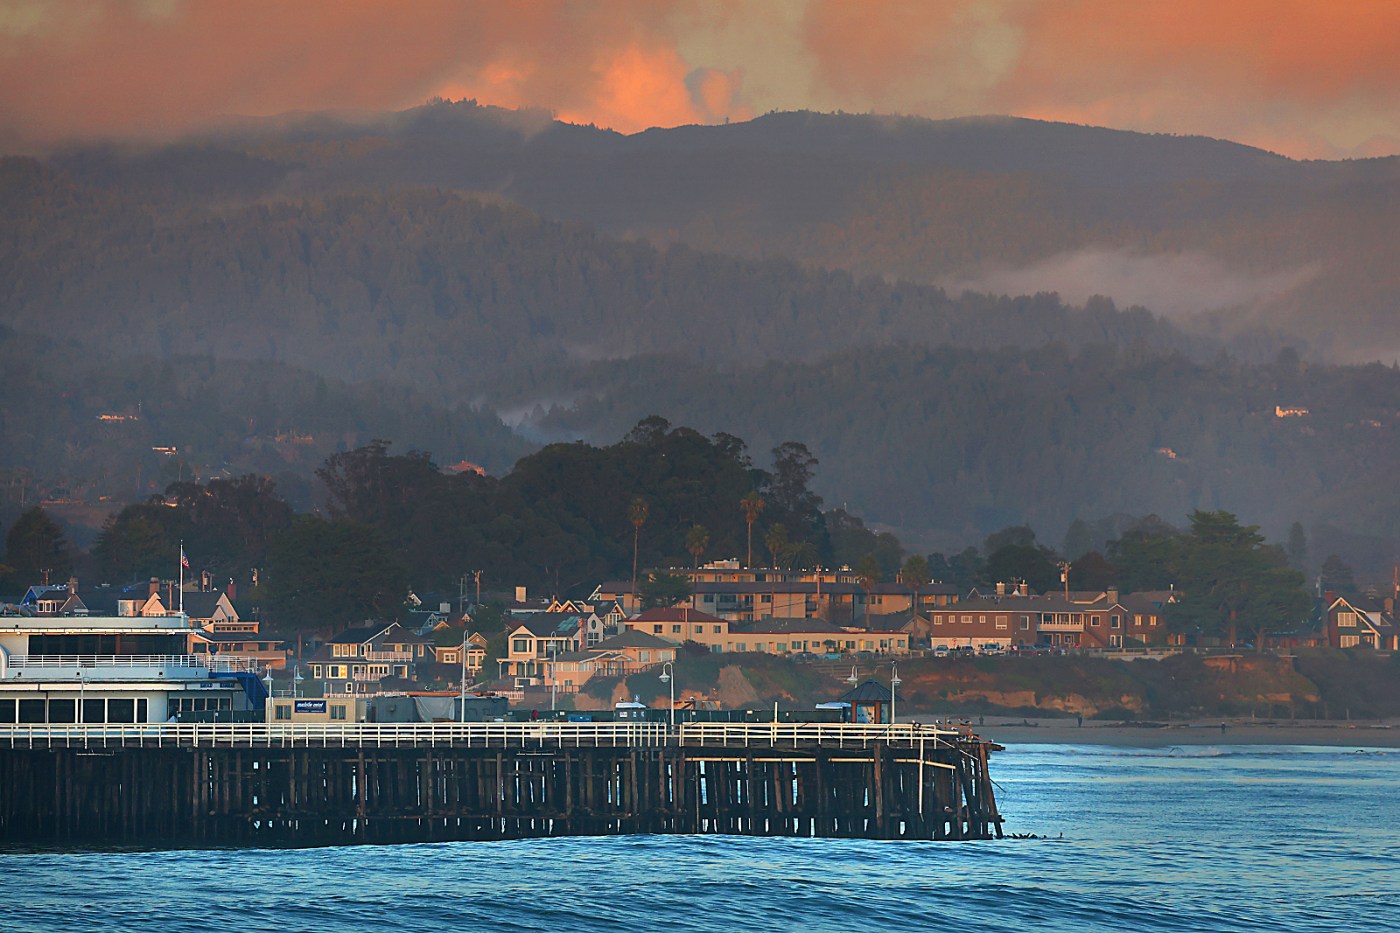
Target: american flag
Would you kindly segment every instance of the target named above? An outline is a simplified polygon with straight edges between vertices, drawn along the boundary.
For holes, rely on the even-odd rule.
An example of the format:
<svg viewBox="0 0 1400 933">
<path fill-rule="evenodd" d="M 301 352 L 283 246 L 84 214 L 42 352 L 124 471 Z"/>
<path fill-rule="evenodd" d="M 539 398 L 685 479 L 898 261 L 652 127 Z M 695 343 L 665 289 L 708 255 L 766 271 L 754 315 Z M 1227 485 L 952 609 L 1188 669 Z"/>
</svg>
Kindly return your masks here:
<svg viewBox="0 0 1400 933">
<path fill-rule="evenodd" d="M 188 569 L 190 568 L 190 564 L 182 546 L 180 547 L 180 561 L 183 568 Z"/>
</svg>

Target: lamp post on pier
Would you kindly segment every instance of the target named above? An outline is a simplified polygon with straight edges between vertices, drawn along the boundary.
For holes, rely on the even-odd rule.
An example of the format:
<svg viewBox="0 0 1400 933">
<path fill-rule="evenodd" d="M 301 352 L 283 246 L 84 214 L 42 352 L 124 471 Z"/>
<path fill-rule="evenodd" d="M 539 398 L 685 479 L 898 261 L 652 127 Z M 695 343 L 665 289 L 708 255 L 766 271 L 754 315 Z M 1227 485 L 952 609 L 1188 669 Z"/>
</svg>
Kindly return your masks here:
<svg viewBox="0 0 1400 933">
<path fill-rule="evenodd" d="M 675 725 L 675 689 L 674 670 L 673 663 L 668 661 L 663 664 L 663 669 L 659 678 L 663 683 L 667 683 L 670 688 L 670 705 L 669 724 L 673 729 Z"/>
<path fill-rule="evenodd" d="M 557 709 L 557 642 L 551 642 L 551 649 L 550 673 L 551 693 L 551 712 Z"/>
<path fill-rule="evenodd" d="M 463 636 L 463 640 L 460 647 L 460 665 L 461 669 L 460 680 L 460 703 L 459 722 L 465 723 L 465 709 L 467 662 L 466 664 L 467 648 L 468 643 L 466 629 L 464 624 Z"/>
<path fill-rule="evenodd" d="M 895 713 L 896 709 L 896 690 L 901 681 L 897 673 L 897 662 L 892 662 L 891 685 L 891 709 L 890 724 L 893 725 L 896 721 L 896 717 Z"/>
</svg>

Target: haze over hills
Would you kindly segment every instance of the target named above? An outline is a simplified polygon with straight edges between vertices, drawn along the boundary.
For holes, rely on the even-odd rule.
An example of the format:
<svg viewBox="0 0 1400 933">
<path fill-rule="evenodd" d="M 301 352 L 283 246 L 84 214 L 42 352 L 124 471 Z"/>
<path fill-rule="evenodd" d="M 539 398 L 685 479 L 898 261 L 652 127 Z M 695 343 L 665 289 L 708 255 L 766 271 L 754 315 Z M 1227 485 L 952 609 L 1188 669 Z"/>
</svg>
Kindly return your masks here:
<svg viewBox="0 0 1400 933">
<path fill-rule="evenodd" d="M 402 186 L 427 186 L 498 195 L 548 217 L 578 221 L 603 232 L 753 257 L 778 255 L 856 273 L 1016 294 L 1058 290 L 1076 304 L 1096 293 L 1180 317 L 1200 315 L 1195 325 L 1216 336 L 1246 336 L 1258 325 L 1279 329 L 1320 355 L 1343 360 L 1390 360 L 1400 355 L 1399 270 L 1400 159 L 1304 163 L 1225 141 L 991 117 L 940 121 L 852 114 L 774 113 L 743 124 L 656 129 L 631 136 L 550 121 L 546 114 L 441 102 L 401 113 L 344 118 L 319 113 L 240 123 L 225 131 L 130 158 L 105 149 L 68 152 L 53 160 L 78 178 L 161 202 L 200 203 Z"/>
<path fill-rule="evenodd" d="M 403 113 L 350 118 L 314 114 L 250 121 L 171 146 L 136 152 L 96 146 L 0 163 L 0 322 L 11 329 L 4 356 L 28 375 L 0 407 L 7 435 L 35 441 L 0 460 L 49 484 L 125 495 L 141 458 L 148 481 L 169 466 L 147 447 L 178 445 L 202 471 L 252 469 L 308 478 L 311 466 L 255 439 L 263 433 L 313 437 L 318 456 L 380 437 L 502 471 L 532 442 L 577 437 L 609 443 L 644 415 L 751 438 L 756 449 L 791 438 L 813 447 L 821 494 L 929 546 L 963 545 L 1002 525 L 1028 521 L 1052 542 L 1072 519 L 1155 511 L 1174 521 L 1190 508 L 1231 508 L 1275 536 L 1296 520 L 1362 565 L 1382 566 L 1400 550 L 1400 499 L 1383 478 L 1400 445 L 1400 382 L 1390 368 L 1335 366 L 1325 360 L 1386 358 L 1400 342 L 1396 159 L 1306 164 L 1232 143 L 999 118 L 931 121 L 861 115 L 771 114 L 745 124 L 654 130 L 632 136 L 552 122 L 547 115 L 441 102 Z M 114 471 L 91 469 L 114 449 L 95 418 L 158 398 L 174 366 L 184 403 Z M 83 390 L 63 390 L 64 367 L 73 367 Z"/>
</svg>

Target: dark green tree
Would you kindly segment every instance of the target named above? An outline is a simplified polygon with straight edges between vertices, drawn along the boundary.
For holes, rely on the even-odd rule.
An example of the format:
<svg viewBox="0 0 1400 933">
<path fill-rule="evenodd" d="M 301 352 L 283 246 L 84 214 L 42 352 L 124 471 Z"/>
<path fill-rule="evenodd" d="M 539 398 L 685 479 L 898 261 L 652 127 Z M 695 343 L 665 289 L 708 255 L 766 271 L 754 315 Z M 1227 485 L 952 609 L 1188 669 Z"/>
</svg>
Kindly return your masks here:
<svg viewBox="0 0 1400 933">
<path fill-rule="evenodd" d="M 694 566 L 697 570 L 702 555 L 709 544 L 709 534 L 705 526 L 697 524 L 691 527 L 686 536 L 686 548 L 693 558 Z"/>
<path fill-rule="evenodd" d="M 1193 626 L 1204 634 L 1220 636 L 1231 647 L 1238 643 L 1240 629 L 1253 632 L 1256 647 L 1262 650 L 1265 634 L 1272 628 L 1291 628 L 1297 624 L 1311 606 L 1300 573 L 1289 566 L 1283 548 L 1267 544 L 1256 526 L 1242 526 L 1234 514 L 1224 511 L 1195 511 L 1190 517 L 1190 529 L 1179 544 L 1176 570 L 1184 596 L 1180 602 L 1168 607 L 1168 618 L 1173 624 Z"/>
<path fill-rule="evenodd" d="M 1357 595 L 1358 591 L 1352 567 L 1335 554 L 1330 554 L 1322 564 L 1320 575 L 1320 587 L 1325 592 L 1332 592 L 1342 596 L 1351 597 Z"/>
<path fill-rule="evenodd" d="M 298 516 L 289 528 L 273 539 L 263 580 L 267 618 L 279 633 L 317 633 L 325 635 L 370 620 L 389 618 L 401 607 L 408 585 L 408 572 L 380 533 L 368 525 L 342 520 L 328 520 L 313 516 Z"/>
<path fill-rule="evenodd" d="M 755 491 L 750 491 L 740 501 L 740 507 L 744 514 L 747 527 L 747 546 L 745 567 L 752 567 L 752 534 L 753 526 L 765 507 L 765 500 Z"/>
<path fill-rule="evenodd" d="M 877 557 L 872 553 L 864 556 L 860 559 L 854 569 L 858 583 L 866 592 L 865 606 L 865 619 L 866 627 L 869 628 L 874 586 L 882 581 L 882 571 Z"/>
<path fill-rule="evenodd" d="M 669 608 L 689 598 L 693 591 L 690 580 L 683 575 L 653 572 L 641 583 L 641 605 L 643 609 L 660 607 Z"/>
<path fill-rule="evenodd" d="M 983 571 L 987 584 L 1025 581 L 1034 591 L 1047 592 L 1057 589 L 1060 578 L 1060 572 L 1054 559 L 1055 555 L 1046 548 L 1033 545 L 1004 544 L 988 555 Z"/>
<path fill-rule="evenodd" d="M 1307 540 L 1305 530 L 1300 522 L 1295 521 L 1290 527 L 1287 547 L 1287 551 L 1290 562 L 1295 568 L 1301 570 L 1305 568 L 1307 557 Z"/>
<path fill-rule="evenodd" d="M 114 582 L 127 582 L 154 576 L 163 577 L 171 574 L 178 559 L 178 540 L 175 530 L 170 527 L 173 515 L 169 509 L 155 505 L 132 505 L 107 518 L 93 548 L 93 555 L 107 580 Z"/>
<path fill-rule="evenodd" d="M 1101 554 L 1095 550 L 1090 550 L 1072 562 L 1070 573 L 1071 588 L 1081 590 L 1105 590 L 1115 587 L 1117 580 L 1117 569 Z"/>
<path fill-rule="evenodd" d="M 21 513 L 6 535 L 6 554 L 4 563 L 11 568 L 12 579 L 22 587 L 47 582 L 53 584 L 66 583 L 73 567 L 69 546 L 63 531 L 42 508 L 35 506 Z"/>
</svg>

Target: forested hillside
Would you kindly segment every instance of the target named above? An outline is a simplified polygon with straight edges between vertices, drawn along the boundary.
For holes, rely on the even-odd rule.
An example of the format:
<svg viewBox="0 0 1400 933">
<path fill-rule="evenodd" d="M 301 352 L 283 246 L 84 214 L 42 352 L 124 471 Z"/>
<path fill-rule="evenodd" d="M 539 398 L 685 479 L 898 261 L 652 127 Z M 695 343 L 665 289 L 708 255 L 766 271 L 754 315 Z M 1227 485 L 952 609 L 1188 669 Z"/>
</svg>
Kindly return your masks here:
<svg viewBox="0 0 1400 933">
<path fill-rule="evenodd" d="M 1006 525 L 1028 523 L 1055 541 L 1075 518 L 1154 513 L 1176 522 L 1193 509 L 1230 509 L 1281 538 L 1294 520 L 1335 541 L 1331 525 L 1354 537 L 1342 549 L 1359 561 L 1367 550 L 1384 565 L 1397 551 L 1400 498 L 1385 487 L 1400 449 L 1400 371 L 1387 366 L 1323 367 L 1305 365 L 1289 351 L 1270 364 L 1245 364 L 1222 357 L 1206 362 L 1146 350 L 1050 345 L 1039 349 L 992 351 L 872 347 L 809 364 L 779 363 L 739 373 L 723 373 L 656 360 L 633 364 L 624 378 L 601 365 L 583 385 L 589 402 L 540 414 L 540 424 L 560 433 L 612 437 L 641 415 L 654 412 L 705 430 L 734 430 L 761 446 L 787 434 L 804 439 L 823 464 L 817 489 L 832 502 L 849 501 L 866 520 L 899 528 L 906 540 L 933 548 L 956 547 Z M 1279 417 L 1279 407 L 1308 412 Z"/>
<path fill-rule="evenodd" d="M 644 237 L 754 258 L 774 256 L 910 281 L 1023 293 L 1060 289 L 1077 302 L 1096 292 L 1157 311 L 1203 315 L 1193 326 L 1249 347 L 1254 326 L 1277 327 L 1320 352 L 1344 359 L 1391 359 L 1400 353 L 1400 327 L 1394 297 L 1400 284 L 1400 159 L 1302 163 L 1221 140 L 1143 134 L 1004 117 L 937 121 L 856 114 L 773 113 L 743 124 L 651 130 L 634 136 L 552 122 L 548 115 L 440 102 L 372 119 L 309 115 L 247 122 L 222 133 L 140 154 L 90 149 L 62 153 L 50 163 L 86 183 L 165 206 L 243 203 L 260 198 L 318 196 L 337 191 L 429 186 L 501 197 L 549 217 L 581 222 L 606 234 Z"/>
<path fill-rule="evenodd" d="M 299 510 L 314 502 L 314 471 L 329 455 L 389 436 L 406 448 L 432 448 L 446 465 L 465 459 L 493 472 L 503 472 L 532 447 L 489 413 L 387 384 L 349 383 L 281 364 L 240 362 L 212 357 L 124 358 L 102 352 L 73 338 L 25 337 L 0 329 L 0 368 L 6 385 L 0 404 L 0 473 L 6 495 L 0 501 L 0 522 L 8 522 L 23 506 L 45 498 L 95 501 L 104 496 L 116 506 L 162 492 L 169 483 L 254 472 L 275 477 L 282 492 Z"/>
<path fill-rule="evenodd" d="M 0 162 L 0 350 L 9 385 L 0 405 L 8 509 L 37 495 L 121 504 L 183 479 L 252 472 L 272 475 L 298 507 L 313 501 L 315 463 L 378 438 L 501 473 L 538 443 L 579 438 L 606 445 L 653 413 L 709 431 L 740 431 L 761 448 L 797 437 L 820 457 L 819 492 L 923 548 L 954 547 L 1006 525 L 1028 521 L 1053 540 L 1074 520 L 1154 512 L 1179 523 L 1191 509 L 1229 509 L 1276 536 L 1297 520 L 1361 568 L 1385 567 L 1400 551 L 1400 500 L 1385 471 L 1396 456 L 1400 382 L 1390 368 L 1329 366 L 1327 356 L 1389 360 L 1400 347 L 1400 162 L 1301 163 L 1232 143 L 1007 119 L 932 121 L 859 115 L 773 114 L 742 124 L 621 134 L 552 122 L 547 115 L 440 102 L 402 113 L 348 120 L 319 114 L 246 121 L 223 132 L 142 151 L 92 147 Z M 1096 291 L 1142 299 L 1146 308 L 1093 296 Z"/>
<path fill-rule="evenodd" d="M 1077 311 L 1050 296 L 1006 300 L 971 294 L 951 298 L 939 289 L 807 269 L 785 260 L 748 261 L 679 246 L 660 251 L 646 244 L 609 240 L 580 226 L 543 220 L 519 208 L 484 203 L 441 191 L 414 189 L 265 203 L 225 210 L 159 209 L 127 195 L 94 189 L 36 163 L 13 160 L 0 170 L 0 207 L 10 216 L 0 246 L 0 305 L 3 321 L 21 332 L 61 333 L 125 355 L 213 354 L 223 359 L 272 360 L 351 381 L 385 380 L 449 397 L 487 395 L 499 384 L 521 386 L 572 362 L 667 352 L 716 365 L 752 364 L 771 359 L 813 359 L 839 348 L 894 341 L 975 347 L 1034 346 L 1052 340 L 1192 346 L 1176 329 L 1142 312 L 1118 313 L 1105 302 Z"/>
</svg>

